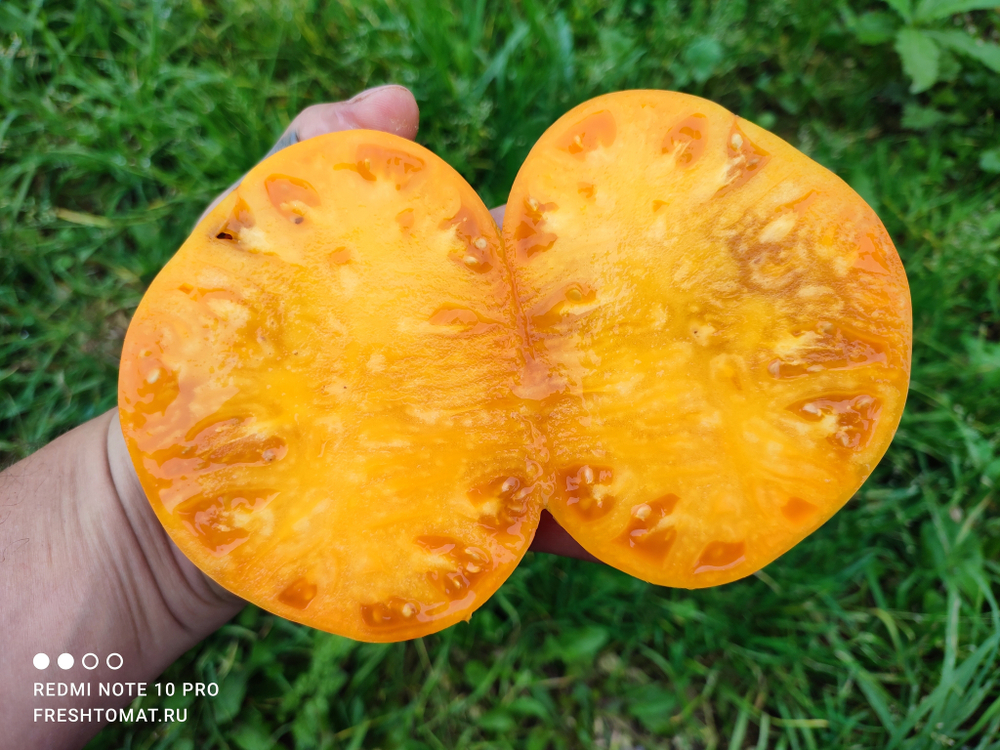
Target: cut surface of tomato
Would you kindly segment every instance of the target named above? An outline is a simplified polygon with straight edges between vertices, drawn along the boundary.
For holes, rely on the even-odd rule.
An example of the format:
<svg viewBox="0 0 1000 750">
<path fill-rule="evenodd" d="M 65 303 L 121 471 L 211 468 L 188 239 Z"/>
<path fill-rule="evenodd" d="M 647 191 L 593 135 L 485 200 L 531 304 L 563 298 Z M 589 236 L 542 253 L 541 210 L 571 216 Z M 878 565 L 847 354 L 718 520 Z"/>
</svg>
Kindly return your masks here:
<svg viewBox="0 0 1000 750">
<path fill-rule="evenodd" d="M 316 138 L 280 152 L 251 171 L 239 188 L 204 220 L 154 281 L 135 314 L 126 339 L 120 376 L 121 421 L 134 464 L 157 515 L 184 553 L 210 576 L 235 593 L 285 617 L 363 640 L 388 641 L 415 637 L 467 618 L 509 575 L 531 541 L 542 500 L 535 486 L 542 469 L 527 459 L 533 428 L 526 409 L 507 397 L 518 369 L 510 319 L 510 290 L 498 228 L 474 191 L 443 161 L 416 144 L 380 132 L 354 131 Z"/>
<path fill-rule="evenodd" d="M 538 425 L 547 452 L 547 507 L 572 536 L 596 557 L 637 577 L 665 585 L 694 588 L 726 583 L 760 569 L 821 525 L 852 496 L 885 452 L 901 416 L 909 380 L 911 319 L 907 281 L 897 254 L 877 215 L 845 183 L 777 137 L 703 99 L 673 92 L 633 91 L 598 97 L 567 113 L 544 134 L 526 159 L 510 194 L 503 227 L 518 308 L 524 319 L 526 357 L 540 375 L 525 392 L 539 404 Z"/>
<path fill-rule="evenodd" d="M 761 568 L 821 525 L 857 490 L 888 446 L 905 402 L 910 356 L 910 301 L 901 263 L 877 216 L 843 182 L 781 140 L 703 99 L 669 92 L 635 91 L 599 97 L 566 114 L 538 141 L 515 180 L 501 233 L 473 189 L 437 156 L 413 143 L 385 133 L 352 130 L 307 140 L 266 159 L 197 228 L 148 289 L 125 338 L 118 401 L 126 443 L 152 507 L 181 550 L 202 570 L 236 594 L 289 619 L 361 640 L 394 641 L 425 635 L 467 618 L 503 583 L 527 550 L 544 506 L 591 554 L 632 575 L 667 586 L 702 587 L 734 580 Z"/>
</svg>

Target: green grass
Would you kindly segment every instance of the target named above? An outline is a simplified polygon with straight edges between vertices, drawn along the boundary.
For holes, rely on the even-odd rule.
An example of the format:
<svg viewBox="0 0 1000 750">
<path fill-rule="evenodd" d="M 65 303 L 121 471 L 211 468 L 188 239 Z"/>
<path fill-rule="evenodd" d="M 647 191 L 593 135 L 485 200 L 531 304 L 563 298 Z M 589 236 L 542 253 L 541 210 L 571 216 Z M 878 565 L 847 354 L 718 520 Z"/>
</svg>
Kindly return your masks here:
<svg viewBox="0 0 1000 750">
<path fill-rule="evenodd" d="M 12 461 L 114 404 L 117 358 L 125 328 L 144 288 L 182 240 L 208 200 L 258 160 L 299 108 L 391 80 L 411 86 L 422 108 L 420 141 L 447 159 L 493 204 L 502 202 L 524 154 L 544 128 L 572 105 L 599 93 L 629 87 L 675 88 L 708 97 L 775 131 L 845 178 L 876 208 L 896 242 L 912 283 L 915 331 L 912 393 L 896 440 L 875 474 L 850 504 L 820 531 L 755 577 L 717 589 L 693 592 L 658 588 L 592 565 L 532 554 L 471 622 L 414 642 L 385 646 L 358 644 L 288 623 L 252 607 L 167 670 L 167 681 L 218 680 L 220 697 L 194 700 L 187 724 L 109 726 L 91 748 L 654 748 L 1000 748 L 1000 497 L 1000 180 L 983 154 L 999 147 L 1000 76 L 970 59 L 953 58 L 939 83 L 914 95 L 891 42 L 861 44 L 852 18 L 885 5 L 791 0 L 578 3 L 381 0 L 367 4 L 306 2 L 85 0 L 0 2 L 0 460 Z M 945 22 L 987 40 L 1000 37 L 1000 14 L 978 10 Z M 181 701 L 146 698 L 145 706 Z"/>
</svg>

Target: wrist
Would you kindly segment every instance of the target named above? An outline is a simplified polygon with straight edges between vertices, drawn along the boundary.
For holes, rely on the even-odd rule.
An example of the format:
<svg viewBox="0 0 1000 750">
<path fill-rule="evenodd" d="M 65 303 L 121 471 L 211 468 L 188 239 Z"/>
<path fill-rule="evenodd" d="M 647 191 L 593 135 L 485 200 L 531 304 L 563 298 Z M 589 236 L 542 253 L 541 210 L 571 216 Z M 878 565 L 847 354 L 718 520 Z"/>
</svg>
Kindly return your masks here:
<svg viewBox="0 0 1000 750">
<path fill-rule="evenodd" d="M 117 499 L 155 579 L 158 590 L 173 619 L 187 631 L 194 633 L 204 630 L 198 639 L 213 631 L 245 605 L 245 601 L 225 589 L 203 573 L 185 557 L 163 528 L 148 502 L 128 453 L 116 408 L 109 415 L 106 433 L 106 447 L 109 470 Z M 224 617 L 221 622 L 214 622 L 220 617 Z"/>
<path fill-rule="evenodd" d="M 95 688 L 90 697 L 49 697 L 35 693 L 36 682 L 151 682 L 176 658 L 234 615 L 244 603 L 211 583 L 174 548 L 146 500 L 127 455 L 114 410 L 75 429 L 0 474 L 0 505 L 7 513 L 0 517 L 0 622 L 2 663 L 7 667 L 0 683 L 0 705 L 5 718 L 0 747 L 78 748 L 101 727 L 100 723 L 48 723 L 36 717 L 36 709 L 121 707 L 129 698 L 100 698 Z M 82 666 L 83 654 L 95 654 L 100 665 L 91 672 Z M 73 655 L 74 665 L 66 671 L 55 665 L 61 653 Z M 50 665 L 42 671 L 33 666 L 33 657 L 41 652 L 49 657 Z M 120 669 L 109 668 L 107 658 L 113 652 L 121 657 Z"/>
</svg>

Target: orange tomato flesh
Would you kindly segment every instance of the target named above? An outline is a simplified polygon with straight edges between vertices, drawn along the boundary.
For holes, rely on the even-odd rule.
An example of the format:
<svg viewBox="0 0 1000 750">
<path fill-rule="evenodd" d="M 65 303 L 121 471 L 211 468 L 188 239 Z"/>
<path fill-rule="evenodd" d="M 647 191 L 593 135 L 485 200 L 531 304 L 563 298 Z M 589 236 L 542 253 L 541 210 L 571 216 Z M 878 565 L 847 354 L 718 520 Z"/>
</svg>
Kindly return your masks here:
<svg viewBox="0 0 1000 750">
<path fill-rule="evenodd" d="M 539 139 L 514 183 L 502 234 L 471 187 L 443 161 L 418 145 L 384 133 L 352 130 L 303 141 L 265 160 L 202 222 L 150 286 L 125 337 L 119 389 L 122 429 L 142 485 L 166 530 L 192 562 L 229 590 L 281 616 L 359 640 L 396 641 L 432 633 L 470 616 L 506 580 L 529 546 L 543 506 L 593 555 L 635 576 L 667 586 L 702 587 L 734 580 L 761 568 L 823 523 L 857 490 L 886 449 L 901 415 L 908 381 L 911 329 L 907 282 L 894 248 L 875 214 L 839 179 L 777 138 L 705 100 L 671 92 L 637 91 L 602 96 L 567 113 Z"/>
<path fill-rule="evenodd" d="M 511 191 L 503 228 L 518 309 L 526 322 L 525 355 L 544 376 L 533 391 L 552 489 L 546 496 L 548 509 L 581 545 L 600 559 L 633 575 L 663 585 L 695 588 L 725 583 L 757 571 L 820 526 L 854 494 L 886 451 L 904 407 L 910 366 L 911 316 L 907 281 L 897 254 L 877 215 L 843 181 L 772 134 L 699 97 L 657 91 L 636 91 L 599 97 L 572 110 L 551 127 L 532 149 Z"/>
</svg>

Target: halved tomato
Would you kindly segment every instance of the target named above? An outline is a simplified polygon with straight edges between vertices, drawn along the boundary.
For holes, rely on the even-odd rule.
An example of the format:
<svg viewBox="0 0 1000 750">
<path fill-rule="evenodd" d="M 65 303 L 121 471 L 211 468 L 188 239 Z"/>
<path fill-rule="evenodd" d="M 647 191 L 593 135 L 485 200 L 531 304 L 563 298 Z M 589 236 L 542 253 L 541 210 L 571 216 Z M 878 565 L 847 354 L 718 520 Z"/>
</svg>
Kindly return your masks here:
<svg viewBox="0 0 1000 750">
<path fill-rule="evenodd" d="M 126 442 L 152 507 L 178 546 L 204 571 L 232 592 L 290 619 L 364 641 L 394 641 L 432 633 L 471 615 L 502 583 L 525 554 L 544 506 L 588 551 L 630 574 L 665 585 L 699 587 L 735 580 L 765 565 L 827 520 L 863 482 L 887 447 L 902 411 L 907 386 L 911 334 L 908 289 L 898 256 L 876 215 L 839 179 L 779 139 L 703 99 L 668 92 L 638 91 L 605 96 L 582 105 L 559 120 L 534 147 L 515 182 L 501 235 L 484 204 L 458 174 L 426 149 L 386 133 L 350 130 L 301 142 L 260 163 L 197 228 L 152 284 L 129 327 L 122 358 L 119 399 Z"/>
<path fill-rule="evenodd" d="M 892 243 L 876 214 L 840 179 L 772 134 L 701 98 L 662 91 L 633 91 L 602 96 L 575 108 L 552 126 L 532 149 L 511 190 L 503 228 L 518 313 L 524 321 L 523 360 L 538 374 L 530 394 L 538 404 L 538 430 L 546 439 L 547 507 L 561 524 L 594 556 L 635 576 L 660 584 L 693 588 L 725 583 L 759 570 L 817 528 L 841 507 L 867 478 L 889 445 L 903 410 L 910 368 L 911 316 L 907 279 Z"/>
</svg>

